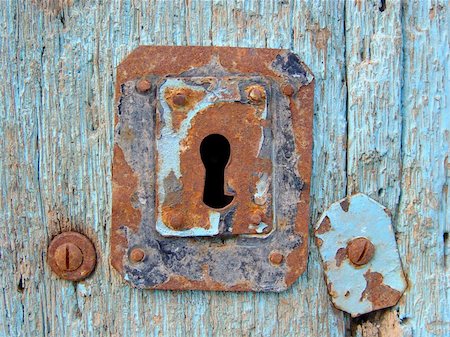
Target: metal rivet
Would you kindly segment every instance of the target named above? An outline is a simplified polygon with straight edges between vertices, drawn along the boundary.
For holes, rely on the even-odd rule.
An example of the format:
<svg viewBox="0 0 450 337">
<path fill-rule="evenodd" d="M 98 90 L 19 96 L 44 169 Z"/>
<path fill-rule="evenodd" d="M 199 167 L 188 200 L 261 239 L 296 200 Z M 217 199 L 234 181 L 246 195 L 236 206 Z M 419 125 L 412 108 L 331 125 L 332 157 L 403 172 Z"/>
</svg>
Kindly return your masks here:
<svg viewBox="0 0 450 337">
<path fill-rule="evenodd" d="M 151 82 L 145 79 L 142 79 L 137 82 L 136 87 L 137 91 L 141 93 L 144 93 L 150 90 L 151 88 Z"/>
<path fill-rule="evenodd" d="M 140 262 L 144 259 L 145 255 L 145 252 L 140 248 L 135 248 L 131 250 L 130 254 L 130 258 L 131 262 L 136 263 Z"/>
<path fill-rule="evenodd" d="M 282 262 L 284 258 L 284 257 L 281 253 L 274 251 L 270 253 L 269 258 L 270 262 L 275 265 L 280 265 Z"/>
<path fill-rule="evenodd" d="M 292 85 L 288 84 L 289 85 L 285 85 L 282 90 L 283 90 L 283 93 L 287 96 L 292 96 L 294 93 L 294 89 Z"/>
<path fill-rule="evenodd" d="M 347 246 L 347 254 L 349 258 L 352 263 L 359 266 L 367 264 L 374 256 L 375 248 L 371 241 L 366 238 L 360 237 L 350 241 Z"/>
<path fill-rule="evenodd" d="M 48 262 L 53 272 L 63 279 L 74 281 L 79 281 L 89 276 L 95 268 L 96 262 L 96 254 L 95 249 L 91 241 L 85 236 L 76 232 L 65 232 L 56 236 L 51 242 L 48 248 Z"/>
<path fill-rule="evenodd" d="M 184 106 L 186 104 L 187 100 L 185 95 L 181 93 L 179 93 L 174 96 L 173 96 L 172 100 L 173 104 L 174 104 L 178 106 Z"/>
<path fill-rule="evenodd" d="M 174 212 L 170 214 L 168 219 L 168 223 L 172 229 L 177 229 L 181 228 L 184 222 L 184 217 L 182 213 L 178 212 Z"/>
<path fill-rule="evenodd" d="M 265 98 L 265 93 L 262 87 L 258 86 L 252 86 L 247 89 L 249 99 L 254 102 L 260 102 L 264 100 Z"/>
<path fill-rule="evenodd" d="M 255 225 L 259 225 L 262 219 L 261 215 L 257 213 L 251 215 L 249 221 L 250 219 L 250 223 Z"/>
</svg>

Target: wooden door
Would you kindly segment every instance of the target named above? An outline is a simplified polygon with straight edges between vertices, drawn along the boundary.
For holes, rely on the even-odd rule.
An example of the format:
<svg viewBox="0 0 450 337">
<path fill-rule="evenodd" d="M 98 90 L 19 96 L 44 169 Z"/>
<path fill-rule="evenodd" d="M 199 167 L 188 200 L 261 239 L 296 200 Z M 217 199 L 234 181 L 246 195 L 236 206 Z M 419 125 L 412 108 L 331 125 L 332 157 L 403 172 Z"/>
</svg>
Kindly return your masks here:
<svg viewBox="0 0 450 337">
<path fill-rule="evenodd" d="M 447 1 L 289 1 L 263 0 L 259 1 L 83 0 L 5 0 L 0 2 L 1 41 L 0 98 L 0 181 L 1 275 L 0 336 L 403 336 L 450 336 L 449 274 L 449 146 L 450 124 L 449 99 L 449 7 Z M 111 218 L 111 168 L 113 133 L 115 67 L 138 45 L 204 45 L 284 48 L 294 50 L 310 68 L 316 77 L 314 129 L 313 172 L 311 194 L 311 223 L 315 222 L 330 203 L 356 192 L 366 193 L 392 210 L 398 246 L 409 287 L 397 306 L 355 319 L 332 307 L 328 296 L 317 249 L 311 240 L 308 269 L 290 290 L 280 293 L 247 293 L 144 291 L 131 288 L 109 264 L 109 229 Z M 74 283 L 58 279 L 50 270 L 46 261 L 46 252 L 50 239 L 58 233 L 70 229 L 83 232 L 93 240 L 99 256 L 95 273 L 84 282 Z"/>
</svg>

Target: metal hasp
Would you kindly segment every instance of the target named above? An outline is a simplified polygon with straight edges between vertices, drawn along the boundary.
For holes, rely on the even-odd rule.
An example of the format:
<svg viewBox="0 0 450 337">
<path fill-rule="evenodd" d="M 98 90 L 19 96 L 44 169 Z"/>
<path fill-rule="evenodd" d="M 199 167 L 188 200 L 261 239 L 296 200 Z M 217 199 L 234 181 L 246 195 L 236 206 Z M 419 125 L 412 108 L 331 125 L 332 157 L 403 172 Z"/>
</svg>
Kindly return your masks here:
<svg viewBox="0 0 450 337">
<path fill-rule="evenodd" d="M 401 297 L 407 286 L 397 248 L 389 211 L 384 207 L 364 194 L 356 194 L 331 205 L 318 221 L 315 231 L 316 242 L 322 259 L 327 286 L 333 304 L 339 309 L 349 313 L 354 317 L 376 310 L 389 307 L 395 305 Z"/>
<path fill-rule="evenodd" d="M 236 291 L 281 291 L 289 287 L 306 268 L 308 248 L 309 198 L 311 165 L 314 80 L 311 73 L 295 54 L 285 50 L 214 47 L 161 47 L 141 46 L 134 51 L 118 66 L 116 89 L 117 113 L 115 117 L 114 156 L 112 171 L 113 191 L 111 250 L 111 263 L 133 286 L 141 288 L 182 290 L 187 289 Z"/>
</svg>

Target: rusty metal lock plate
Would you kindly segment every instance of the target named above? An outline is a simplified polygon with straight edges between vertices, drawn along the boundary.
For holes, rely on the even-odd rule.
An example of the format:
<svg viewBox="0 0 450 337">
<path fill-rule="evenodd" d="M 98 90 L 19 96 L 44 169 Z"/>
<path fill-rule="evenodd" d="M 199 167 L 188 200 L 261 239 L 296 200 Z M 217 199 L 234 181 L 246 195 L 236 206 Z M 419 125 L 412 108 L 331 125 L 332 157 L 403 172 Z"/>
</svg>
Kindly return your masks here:
<svg viewBox="0 0 450 337">
<path fill-rule="evenodd" d="M 209 47 L 146 47 L 137 48 L 119 65 L 117 73 L 116 98 L 118 106 L 115 122 L 113 173 L 113 203 L 111 249 L 111 264 L 133 285 L 140 288 L 177 289 L 280 291 L 291 285 L 305 269 L 307 258 L 309 211 L 309 190 L 311 167 L 313 95 L 313 76 L 294 54 L 284 50 Z"/>
<path fill-rule="evenodd" d="M 358 193 L 333 204 L 324 212 L 316 225 L 315 236 L 322 260 L 328 290 L 335 307 L 349 313 L 354 317 L 376 310 L 396 305 L 407 286 L 396 244 L 390 213 L 386 208 L 364 194 Z"/>
</svg>

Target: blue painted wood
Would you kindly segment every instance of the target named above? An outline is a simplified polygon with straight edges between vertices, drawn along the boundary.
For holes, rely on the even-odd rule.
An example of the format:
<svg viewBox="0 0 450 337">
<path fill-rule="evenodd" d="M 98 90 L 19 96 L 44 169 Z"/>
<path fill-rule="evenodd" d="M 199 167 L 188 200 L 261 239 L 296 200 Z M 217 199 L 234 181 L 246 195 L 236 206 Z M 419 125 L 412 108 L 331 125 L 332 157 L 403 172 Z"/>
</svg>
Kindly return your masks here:
<svg viewBox="0 0 450 337">
<path fill-rule="evenodd" d="M 78 336 L 99 335 L 132 336 L 340 336 L 351 334 L 358 336 L 442 336 L 450 331 L 448 242 L 449 222 L 448 197 L 449 170 L 449 9 L 446 1 L 388 1 L 385 11 L 379 11 L 379 1 L 228 1 L 34 0 L 20 1 L 0 1 L 0 146 L 0 230 L 1 278 L 0 334 L 6 336 Z M 113 128 L 115 68 L 128 53 L 140 44 L 167 45 L 212 45 L 290 48 L 302 58 L 316 76 L 311 219 L 313 223 L 328 205 L 350 193 L 362 191 L 392 209 L 400 253 L 409 282 L 409 288 L 397 307 L 354 321 L 332 307 L 328 298 L 316 246 L 311 246 L 308 270 L 291 289 L 281 294 L 137 291 L 126 285 L 109 265 L 108 231 L 111 212 L 111 164 Z M 54 234 L 67 229 L 81 230 L 93 239 L 99 252 L 99 263 L 93 277 L 77 285 L 56 279 L 45 262 L 47 244 Z"/>
</svg>

